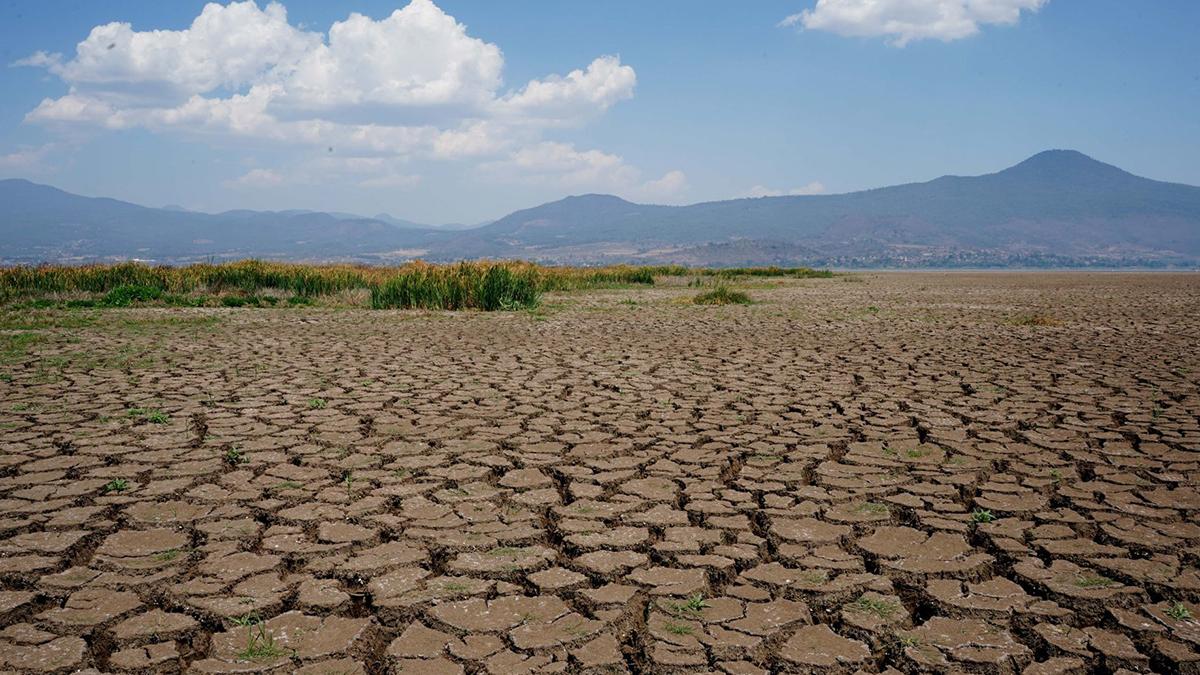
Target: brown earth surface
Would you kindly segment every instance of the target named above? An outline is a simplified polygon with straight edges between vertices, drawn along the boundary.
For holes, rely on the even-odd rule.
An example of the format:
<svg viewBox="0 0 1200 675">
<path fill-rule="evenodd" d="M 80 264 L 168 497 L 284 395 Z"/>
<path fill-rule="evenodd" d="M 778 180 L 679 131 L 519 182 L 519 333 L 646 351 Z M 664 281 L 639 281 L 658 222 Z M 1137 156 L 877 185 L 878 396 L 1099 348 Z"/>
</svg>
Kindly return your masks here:
<svg viewBox="0 0 1200 675">
<path fill-rule="evenodd" d="M 539 311 L 489 314 L 315 309 L 5 310 L 0 397 L 0 671 L 149 673 L 888 672 L 1001 673 L 1200 672 L 1200 276 L 1188 274 L 920 273 L 737 283 L 757 301 L 752 306 L 693 306 L 682 279 L 651 287 L 550 294 Z"/>
</svg>

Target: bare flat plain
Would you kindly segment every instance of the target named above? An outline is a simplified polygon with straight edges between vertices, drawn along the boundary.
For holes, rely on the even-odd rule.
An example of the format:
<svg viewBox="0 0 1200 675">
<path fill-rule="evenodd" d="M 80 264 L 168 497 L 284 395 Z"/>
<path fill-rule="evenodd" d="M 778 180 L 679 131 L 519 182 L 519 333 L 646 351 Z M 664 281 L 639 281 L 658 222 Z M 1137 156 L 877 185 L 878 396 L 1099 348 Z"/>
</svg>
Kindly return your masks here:
<svg viewBox="0 0 1200 675">
<path fill-rule="evenodd" d="M 553 294 L 536 312 L 474 313 L 308 309 L 29 310 L 5 318 L 0 411 L 0 670 L 19 672 L 378 673 L 667 672 L 971 672 L 975 673 L 1200 672 L 1200 276 L 1187 274 L 922 273 L 740 283 L 755 305 L 707 307 L 686 303 L 698 290 L 668 281 L 651 289 Z"/>
</svg>

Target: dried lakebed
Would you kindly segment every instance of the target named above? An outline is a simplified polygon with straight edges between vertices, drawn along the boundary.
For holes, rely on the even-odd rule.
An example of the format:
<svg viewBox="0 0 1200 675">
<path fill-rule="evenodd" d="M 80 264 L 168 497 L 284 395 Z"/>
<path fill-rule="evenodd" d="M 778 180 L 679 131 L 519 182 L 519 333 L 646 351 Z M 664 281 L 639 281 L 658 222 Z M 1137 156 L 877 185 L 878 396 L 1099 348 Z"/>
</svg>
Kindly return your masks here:
<svg viewBox="0 0 1200 675">
<path fill-rule="evenodd" d="M 7 312 L 0 403 L 0 672 L 364 673 L 671 672 L 950 673 L 1200 672 L 1200 348 L 1200 277 L 1187 274 L 884 274 L 740 284 L 756 305 L 700 308 L 682 303 L 697 292 L 679 285 L 552 295 L 539 313 L 437 313 L 312 309 L 157 309 Z"/>
</svg>

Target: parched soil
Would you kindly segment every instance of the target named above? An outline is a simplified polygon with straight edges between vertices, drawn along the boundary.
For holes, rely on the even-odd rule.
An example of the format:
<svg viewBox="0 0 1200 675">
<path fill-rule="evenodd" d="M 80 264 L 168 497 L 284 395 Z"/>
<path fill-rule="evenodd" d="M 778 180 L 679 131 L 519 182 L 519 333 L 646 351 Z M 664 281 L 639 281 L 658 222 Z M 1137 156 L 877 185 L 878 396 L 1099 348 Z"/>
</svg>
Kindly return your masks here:
<svg viewBox="0 0 1200 675">
<path fill-rule="evenodd" d="M 0 672 L 403 673 L 635 672 L 966 673 L 1200 672 L 1200 276 L 1183 274 L 902 274 L 737 283 L 756 303 L 748 306 L 692 306 L 697 289 L 670 280 L 649 290 L 609 290 L 551 295 L 537 313 L 436 313 L 331 309 L 28 310 L 4 314 L 0 391 Z"/>
</svg>

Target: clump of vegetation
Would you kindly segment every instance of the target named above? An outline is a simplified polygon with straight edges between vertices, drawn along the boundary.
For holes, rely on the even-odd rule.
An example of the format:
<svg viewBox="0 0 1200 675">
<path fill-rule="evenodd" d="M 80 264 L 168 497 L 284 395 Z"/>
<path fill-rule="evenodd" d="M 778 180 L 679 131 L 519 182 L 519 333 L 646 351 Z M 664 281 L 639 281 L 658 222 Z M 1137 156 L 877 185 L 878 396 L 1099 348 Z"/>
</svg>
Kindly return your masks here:
<svg viewBox="0 0 1200 675">
<path fill-rule="evenodd" d="M 593 268 L 549 267 L 541 268 L 537 287 L 542 291 L 553 291 L 626 286 L 635 285 L 653 285 L 655 276 L 664 276 L 664 268 L 619 265 L 609 267 Z"/>
<path fill-rule="evenodd" d="M 829 575 L 827 571 L 822 569 L 811 569 L 803 571 L 798 575 L 801 580 L 810 584 L 823 584 L 829 581 Z"/>
<path fill-rule="evenodd" d="M 848 606 L 852 611 L 873 615 L 883 619 L 887 619 L 900 609 L 898 603 L 883 599 L 873 598 L 863 595 Z"/>
<path fill-rule="evenodd" d="M 239 617 L 233 617 L 228 620 L 235 626 L 242 627 L 251 626 L 261 622 L 261 619 L 256 612 L 252 612 Z"/>
<path fill-rule="evenodd" d="M 992 522 L 995 518 L 993 514 L 988 509 L 977 509 L 971 513 L 971 520 L 975 523 L 984 524 Z"/>
<path fill-rule="evenodd" d="M 1062 322 L 1051 315 L 1040 313 L 1018 315 L 1010 319 L 1009 323 L 1019 326 L 1046 327 L 1061 326 Z"/>
<path fill-rule="evenodd" d="M 692 627 L 686 624 L 679 623 L 672 621 L 666 621 L 663 625 L 664 629 L 668 632 L 675 635 L 691 635 L 693 631 Z"/>
<path fill-rule="evenodd" d="M 677 616 L 695 616 L 700 614 L 703 610 L 709 606 L 705 600 L 703 594 L 698 593 L 687 598 L 681 602 L 671 602 L 667 603 L 666 608 L 673 614 Z"/>
<path fill-rule="evenodd" d="M 103 486 L 102 490 L 104 494 L 123 492 L 129 488 L 128 480 L 119 478 L 111 480 Z"/>
<path fill-rule="evenodd" d="M 311 398 L 308 402 L 308 408 L 316 410 L 317 409 L 324 409 L 328 403 L 324 399 L 320 398 Z"/>
<path fill-rule="evenodd" d="M 878 502 L 865 502 L 856 509 L 859 513 L 879 515 L 891 513 L 888 505 Z"/>
<path fill-rule="evenodd" d="M 271 660 L 287 654 L 287 652 L 276 643 L 274 636 L 267 632 L 264 624 L 254 618 L 247 626 L 247 646 L 237 654 L 239 659 L 253 661 Z"/>
<path fill-rule="evenodd" d="M 1183 621 L 1189 620 L 1193 617 L 1190 611 L 1182 602 L 1175 602 L 1172 606 L 1165 610 L 1166 615 L 1176 620 Z"/>
<path fill-rule="evenodd" d="M 708 305 L 750 304 L 752 301 L 750 297 L 743 292 L 731 290 L 725 285 L 719 285 L 712 290 L 693 297 L 693 304 Z"/>
<path fill-rule="evenodd" d="M 129 417 L 139 418 L 147 422 L 155 424 L 166 424 L 169 420 L 169 414 L 157 409 L 137 408 L 131 408 L 127 413 Z"/>
<path fill-rule="evenodd" d="M 250 461 L 245 456 L 244 451 L 235 446 L 227 449 L 224 454 L 223 458 L 226 463 L 235 466 Z"/>
<path fill-rule="evenodd" d="M 108 291 L 99 304 L 108 307 L 128 307 L 134 303 L 155 300 L 161 297 L 162 290 L 153 286 L 143 285 L 120 285 Z"/>
<path fill-rule="evenodd" d="M 398 274 L 371 291 L 371 307 L 378 309 L 442 309 L 446 310 L 475 309 L 487 311 L 529 309 L 538 304 L 540 294 L 537 273 L 532 269 L 499 264 L 461 263 L 451 267 L 421 266 Z"/>
</svg>

